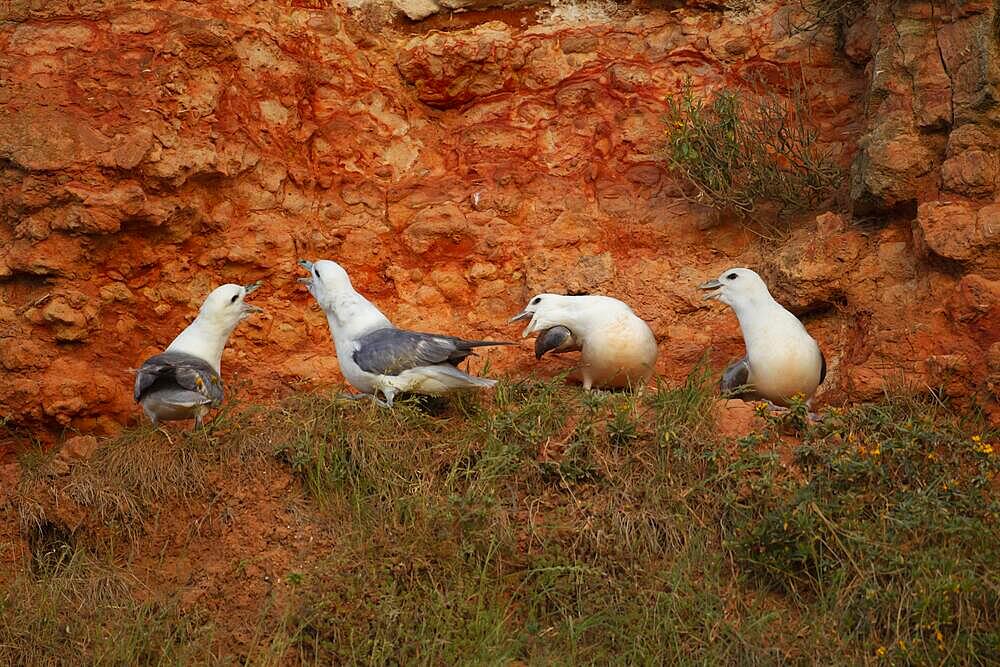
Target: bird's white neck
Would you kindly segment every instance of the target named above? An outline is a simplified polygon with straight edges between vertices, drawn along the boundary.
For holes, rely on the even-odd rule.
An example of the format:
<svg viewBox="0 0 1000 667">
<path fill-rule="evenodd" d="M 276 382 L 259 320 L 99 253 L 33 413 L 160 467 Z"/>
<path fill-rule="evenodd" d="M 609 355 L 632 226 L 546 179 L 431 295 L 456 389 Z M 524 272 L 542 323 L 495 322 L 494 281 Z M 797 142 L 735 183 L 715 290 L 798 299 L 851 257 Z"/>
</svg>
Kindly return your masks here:
<svg viewBox="0 0 1000 667">
<path fill-rule="evenodd" d="M 217 373 L 221 373 L 221 360 L 228 338 L 239 322 L 227 323 L 207 318 L 200 314 L 195 320 L 176 337 L 166 349 L 166 351 L 187 353 L 202 359 L 209 363 Z"/>
<path fill-rule="evenodd" d="M 361 295 L 352 290 L 343 290 L 332 299 L 332 308 L 324 308 L 335 343 L 339 350 L 345 342 L 354 340 L 374 330 L 393 326 L 390 320 L 373 304 Z"/>
<path fill-rule="evenodd" d="M 804 329 L 796 317 L 775 300 L 767 293 L 743 299 L 731 305 L 738 319 L 747 349 L 774 339 L 775 332 L 786 336 L 800 333 L 804 333 Z"/>
</svg>

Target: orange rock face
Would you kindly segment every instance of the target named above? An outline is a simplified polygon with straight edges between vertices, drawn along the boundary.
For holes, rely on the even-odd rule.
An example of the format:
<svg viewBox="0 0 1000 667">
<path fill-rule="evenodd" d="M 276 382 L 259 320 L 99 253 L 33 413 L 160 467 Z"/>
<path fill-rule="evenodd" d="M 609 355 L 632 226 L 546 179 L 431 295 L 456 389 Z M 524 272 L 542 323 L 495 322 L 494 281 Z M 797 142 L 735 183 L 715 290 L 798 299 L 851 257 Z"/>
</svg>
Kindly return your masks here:
<svg viewBox="0 0 1000 667">
<path fill-rule="evenodd" d="M 516 337 L 506 321 L 534 292 L 601 292 L 623 299 L 651 324 L 660 344 L 660 371 L 670 382 L 685 376 L 706 350 L 719 366 L 743 350 L 733 314 L 701 300 L 694 285 L 733 264 L 755 267 L 821 342 L 831 369 L 819 400 L 838 401 L 873 398 L 889 380 L 932 386 L 995 410 L 1000 266 L 997 179 L 996 41 L 987 39 L 990 7 L 971 4 L 950 16 L 908 5 L 907 15 L 888 15 L 878 6 L 848 30 L 842 51 L 833 31 L 793 35 L 791 9 L 773 5 L 741 18 L 713 10 L 589 4 L 457 14 L 414 24 L 364 5 L 351 13 L 333 2 L 132 2 L 7 2 L 0 38 L 0 417 L 38 433 L 69 427 L 85 432 L 107 433 L 140 416 L 131 399 L 132 369 L 163 347 L 192 319 L 203 297 L 220 282 L 266 282 L 253 300 L 268 312 L 239 326 L 222 361 L 230 397 L 269 401 L 289 390 L 340 381 L 325 321 L 296 279 L 298 257 L 336 259 L 350 271 L 357 287 L 402 326 L 479 337 Z M 664 103 L 689 79 L 702 93 L 760 78 L 775 81 L 801 76 L 822 139 L 851 170 L 851 202 L 863 226 L 833 212 L 795 222 L 786 241 L 765 244 L 733 220 L 717 220 L 687 203 L 661 158 Z M 494 372 L 527 373 L 536 367 L 528 347 L 485 351 Z M 546 361 L 538 372 L 551 373 L 561 362 Z"/>
</svg>

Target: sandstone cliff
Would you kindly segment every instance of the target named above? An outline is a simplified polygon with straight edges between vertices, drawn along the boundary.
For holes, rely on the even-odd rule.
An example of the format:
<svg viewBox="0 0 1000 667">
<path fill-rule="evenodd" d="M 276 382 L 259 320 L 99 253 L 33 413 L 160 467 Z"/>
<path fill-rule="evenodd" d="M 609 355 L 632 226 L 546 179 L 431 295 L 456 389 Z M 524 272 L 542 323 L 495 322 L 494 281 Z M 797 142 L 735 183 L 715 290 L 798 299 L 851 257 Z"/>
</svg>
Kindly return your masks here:
<svg viewBox="0 0 1000 667">
<path fill-rule="evenodd" d="M 651 324 L 661 345 L 660 372 L 671 382 L 684 376 L 708 348 L 718 365 L 740 352 L 742 344 L 732 313 L 700 302 L 695 284 L 731 265 L 755 266 L 820 341 L 832 369 L 820 400 L 863 400 L 898 379 L 996 410 L 1000 383 L 1000 204 L 997 196 L 1000 63 L 993 7 L 982 1 L 948 4 L 875 2 L 847 25 L 803 32 L 799 3 L 762 3 L 743 15 L 704 5 L 581 3 L 430 14 L 441 6 L 403 8 L 432 18 L 414 23 L 389 6 L 326 2 L 15 0 L 0 7 L 0 300 L 0 415 L 19 427 L 107 432 L 136 417 L 129 370 L 166 344 L 192 316 L 209 288 L 221 282 L 266 281 L 255 301 L 269 312 L 239 328 L 223 361 L 231 396 L 262 401 L 293 388 L 328 384 L 339 380 L 325 322 L 295 278 L 297 257 L 338 259 L 361 289 L 401 325 L 473 336 L 515 337 L 506 320 L 535 291 L 602 292 L 624 298 Z M 841 197 L 826 210 L 795 220 L 781 242 L 763 241 L 735 220 L 718 219 L 687 202 L 662 161 L 663 108 L 689 77 L 699 92 L 792 76 L 806 82 L 809 105 L 823 142 L 851 172 Z M 486 352 L 493 371 L 528 372 L 534 363 L 526 347 Z"/>
</svg>

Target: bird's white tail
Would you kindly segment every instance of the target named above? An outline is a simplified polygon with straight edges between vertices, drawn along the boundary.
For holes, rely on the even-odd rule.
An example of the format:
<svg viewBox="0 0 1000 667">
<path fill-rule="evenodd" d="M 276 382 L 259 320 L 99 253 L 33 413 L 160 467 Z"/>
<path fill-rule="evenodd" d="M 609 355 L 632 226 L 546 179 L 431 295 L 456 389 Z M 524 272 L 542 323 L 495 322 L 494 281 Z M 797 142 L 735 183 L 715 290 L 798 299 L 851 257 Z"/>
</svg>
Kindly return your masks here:
<svg viewBox="0 0 1000 667">
<path fill-rule="evenodd" d="M 429 394 L 442 394 L 461 389 L 482 388 L 489 388 L 496 384 L 497 380 L 472 376 L 450 365 L 441 364 L 437 365 L 420 367 L 408 370 L 392 378 L 392 384 L 399 392 L 409 392 Z"/>
</svg>

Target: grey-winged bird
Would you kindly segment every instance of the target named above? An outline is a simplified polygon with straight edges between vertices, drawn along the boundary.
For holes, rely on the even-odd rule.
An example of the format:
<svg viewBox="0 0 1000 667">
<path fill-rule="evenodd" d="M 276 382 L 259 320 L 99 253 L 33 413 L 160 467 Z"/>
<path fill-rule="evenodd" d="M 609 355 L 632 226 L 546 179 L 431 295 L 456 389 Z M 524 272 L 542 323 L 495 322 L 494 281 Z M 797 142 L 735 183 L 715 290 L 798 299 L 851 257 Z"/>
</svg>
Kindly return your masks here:
<svg viewBox="0 0 1000 667">
<path fill-rule="evenodd" d="M 212 409 L 220 406 L 223 400 L 223 386 L 220 367 L 223 351 L 230 335 L 237 325 L 253 313 L 262 312 L 260 308 L 245 302 L 246 297 L 261 286 L 259 282 L 245 287 L 234 284 L 222 285 L 211 292 L 203 303 L 195 320 L 178 335 L 163 352 L 146 360 L 136 373 L 134 396 L 155 428 L 161 421 L 195 419 L 195 429 L 202 425 L 203 418 Z"/>
<path fill-rule="evenodd" d="M 309 272 L 309 277 L 300 279 L 326 315 L 333 340 L 340 369 L 347 382 L 365 395 L 377 398 L 378 392 L 384 396 L 386 405 L 391 408 L 395 395 L 407 393 L 438 396 L 458 390 L 493 387 L 497 380 L 473 376 L 458 369 L 457 365 L 471 355 L 477 347 L 512 344 L 507 342 L 464 339 L 447 335 L 431 334 L 399 329 L 375 306 L 355 290 L 346 271 L 334 261 L 320 260 L 315 262 L 300 260 L 299 264 Z"/>
<path fill-rule="evenodd" d="M 698 288 L 708 291 L 705 300 L 717 300 L 730 306 L 737 316 L 746 347 L 746 355 L 727 367 L 720 381 L 720 389 L 724 394 L 752 400 L 763 399 L 780 406 L 787 406 L 792 396 L 799 395 L 809 402 L 826 375 L 826 361 L 818 345 L 799 320 L 772 297 L 766 285 L 757 273 L 747 268 L 732 268 L 723 272 L 718 278 L 701 284 Z"/>
</svg>

